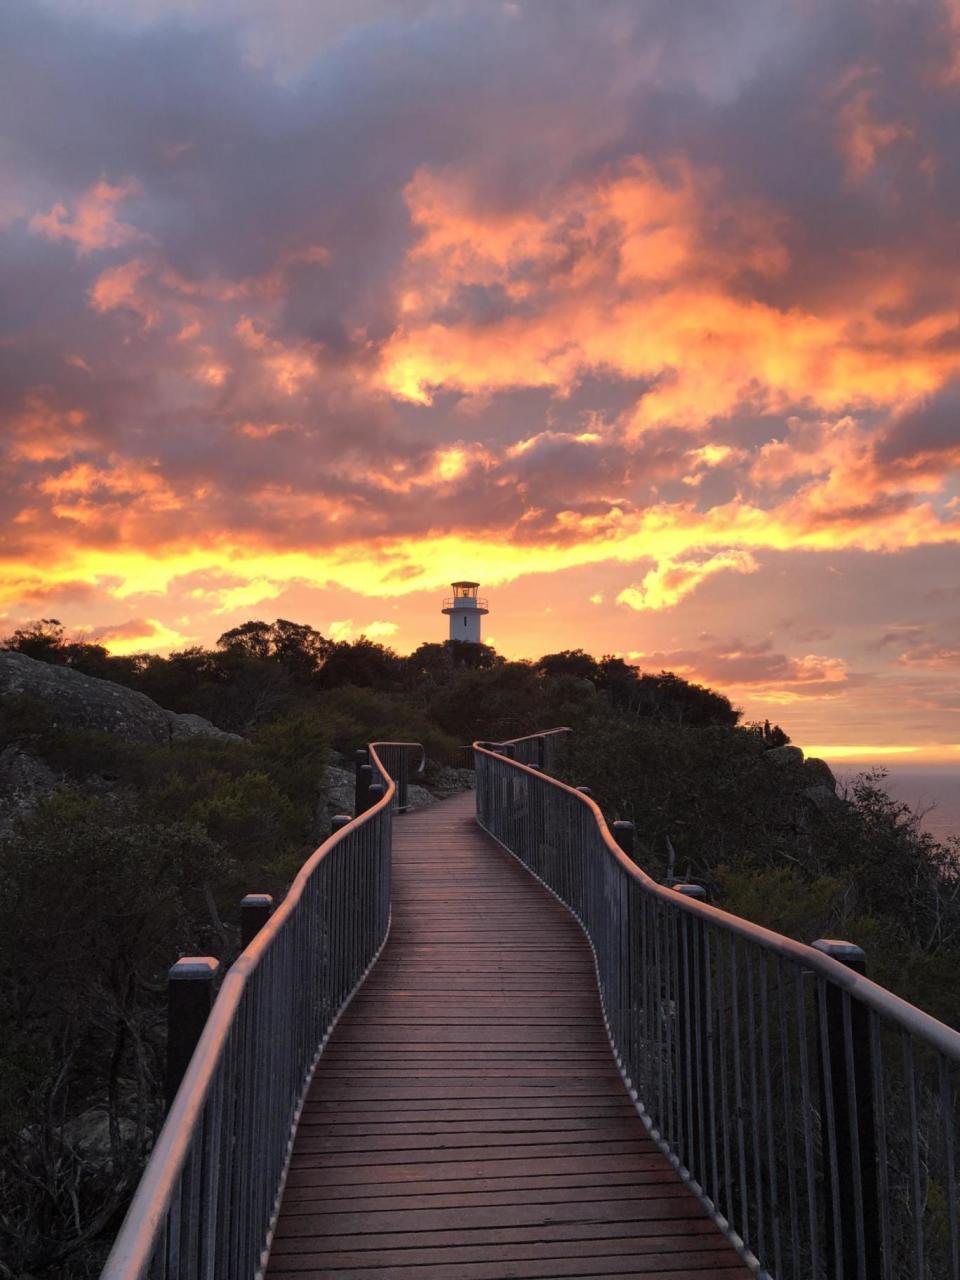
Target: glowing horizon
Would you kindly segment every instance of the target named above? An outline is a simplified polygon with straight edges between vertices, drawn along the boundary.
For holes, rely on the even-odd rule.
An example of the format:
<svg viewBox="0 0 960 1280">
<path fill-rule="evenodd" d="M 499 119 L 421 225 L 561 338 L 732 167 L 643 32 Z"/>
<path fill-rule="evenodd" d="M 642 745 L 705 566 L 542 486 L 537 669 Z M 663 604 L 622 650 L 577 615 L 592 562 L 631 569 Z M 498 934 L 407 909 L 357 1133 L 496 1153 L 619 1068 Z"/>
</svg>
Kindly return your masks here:
<svg viewBox="0 0 960 1280">
<path fill-rule="evenodd" d="M 358 0 L 348 8 L 278 0 L 266 22 L 259 6 L 177 0 L 32 0 L 0 11 L 8 154 L 0 163 L 0 278 L 12 302 L 0 340 L 4 531 L 0 545 L 0 633 L 49 615 L 119 654 L 205 643 L 250 617 L 293 617 L 339 639 L 366 633 L 405 651 L 446 634 L 438 604 L 453 578 L 479 579 L 492 600 L 487 629 L 509 658 L 579 647 L 678 673 L 725 691 L 753 719 L 778 719 L 796 741 L 877 742 L 890 756 L 952 751 L 960 699 L 960 291 L 953 272 L 960 116 L 960 32 L 954 0 L 815 8 L 748 0 L 686 17 L 646 2 L 575 7 L 562 22 L 546 0 L 449 6 L 440 0 Z"/>
</svg>

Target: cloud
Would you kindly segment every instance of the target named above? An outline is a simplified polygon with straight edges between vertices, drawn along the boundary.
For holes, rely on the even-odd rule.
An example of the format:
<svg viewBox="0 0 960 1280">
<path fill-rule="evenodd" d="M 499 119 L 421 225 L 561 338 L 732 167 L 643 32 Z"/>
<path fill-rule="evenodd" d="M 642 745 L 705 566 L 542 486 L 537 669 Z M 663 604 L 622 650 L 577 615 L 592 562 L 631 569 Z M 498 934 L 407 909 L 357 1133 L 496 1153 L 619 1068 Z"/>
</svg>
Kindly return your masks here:
<svg viewBox="0 0 960 1280">
<path fill-rule="evenodd" d="M 884 595 L 889 572 L 910 553 L 919 578 L 960 540 L 957 486 L 960 354 L 954 258 L 960 180 L 957 5 L 813 6 L 755 0 L 685 10 L 649 2 L 496 5 L 415 0 L 273 6 L 180 0 L 33 0 L 0 8 L 0 110 L 7 125 L 0 167 L 0 606 L 16 615 L 35 599 L 81 598 L 95 626 L 134 611 L 179 633 L 214 638 L 240 610 L 287 595 L 340 620 L 368 617 L 374 597 L 398 605 L 398 643 L 416 642 L 423 596 L 463 573 L 520 590 L 575 576 L 577 603 L 550 598 L 556 618 L 581 626 L 580 605 L 624 652 L 662 616 L 677 633 L 643 637 L 649 650 L 692 648 L 715 574 L 741 600 L 778 555 L 846 560 L 847 586 Z M 890 650 L 870 646 L 898 620 L 885 616 L 837 624 L 813 598 L 792 637 L 834 632 L 852 671 L 865 653 L 888 674 Z M 895 675 L 946 687 L 951 638 L 937 632 Z M 629 607 L 605 612 L 587 602 L 618 597 Z M 794 683 L 836 693 L 826 675 Z M 496 629 L 521 651 L 507 618 Z M 520 607 L 513 630 L 535 625 Z"/>
<path fill-rule="evenodd" d="M 327 628 L 327 633 L 330 638 L 336 641 L 348 641 L 363 635 L 372 640 L 380 640 L 396 634 L 399 629 L 398 624 L 390 621 L 376 620 L 356 626 L 352 619 L 331 622 Z"/>
<path fill-rule="evenodd" d="M 147 238 L 146 232 L 119 220 L 116 215 L 116 206 L 121 202 L 142 192 L 139 185 L 134 179 L 127 179 L 114 185 L 102 178 L 78 196 L 72 214 L 63 203 L 57 203 L 45 214 L 36 212 L 29 220 L 30 230 L 53 241 L 67 241 L 74 245 L 78 255 L 83 256 L 95 251 L 118 248 L 135 241 Z"/>
<path fill-rule="evenodd" d="M 646 573 L 639 586 L 626 587 L 617 595 L 617 602 L 637 611 L 667 609 L 672 607 L 696 589 L 703 581 L 719 572 L 728 570 L 743 574 L 754 573 L 758 567 L 756 560 L 748 551 L 726 551 L 698 560 L 667 559 Z"/>
<path fill-rule="evenodd" d="M 103 645 L 112 655 L 121 656 L 149 651 L 156 652 L 182 647 L 190 642 L 191 638 L 155 619 L 147 618 L 135 618 L 122 623 L 89 628 L 80 631 L 77 636 L 85 642 Z"/>
<path fill-rule="evenodd" d="M 752 698 L 762 702 L 787 703 L 803 698 L 835 698 L 843 695 L 850 680 L 847 664 L 842 658 L 813 654 L 792 656 L 776 650 L 769 639 L 751 642 L 738 639 L 723 640 L 708 636 L 701 638 L 696 646 L 682 649 L 646 652 L 634 651 L 629 655 L 645 670 L 668 669 L 706 683 L 716 685 L 734 694 L 748 692 Z"/>
</svg>

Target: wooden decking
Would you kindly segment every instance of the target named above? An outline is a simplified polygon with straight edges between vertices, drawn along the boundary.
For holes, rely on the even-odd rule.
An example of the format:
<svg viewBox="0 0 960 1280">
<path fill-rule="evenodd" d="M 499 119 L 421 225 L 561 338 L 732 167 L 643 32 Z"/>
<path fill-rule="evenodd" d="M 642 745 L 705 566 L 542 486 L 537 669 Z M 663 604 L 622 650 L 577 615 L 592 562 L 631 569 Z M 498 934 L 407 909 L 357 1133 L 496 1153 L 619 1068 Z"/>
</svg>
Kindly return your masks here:
<svg viewBox="0 0 960 1280">
<path fill-rule="evenodd" d="M 381 960 L 334 1033 L 316 1074 L 301 1122 L 269 1265 L 269 1276 L 294 1280 L 505 1280 L 509 1277 L 652 1277 L 745 1280 L 751 1275 L 649 1139 L 620 1081 L 603 1027 L 591 955 L 577 924 L 516 862 L 476 828 L 471 794 L 395 820 L 393 924 Z"/>
</svg>

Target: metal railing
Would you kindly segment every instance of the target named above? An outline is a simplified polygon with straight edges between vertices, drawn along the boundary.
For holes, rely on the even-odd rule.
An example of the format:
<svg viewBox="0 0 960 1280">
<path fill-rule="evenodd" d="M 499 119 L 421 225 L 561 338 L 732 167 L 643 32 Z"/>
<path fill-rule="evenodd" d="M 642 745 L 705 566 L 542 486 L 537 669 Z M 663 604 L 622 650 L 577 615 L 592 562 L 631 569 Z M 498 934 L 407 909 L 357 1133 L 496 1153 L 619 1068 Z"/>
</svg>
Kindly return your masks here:
<svg viewBox="0 0 960 1280">
<path fill-rule="evenodd" d="M 787 1280 L 960 1280 L 957 1161 L 960 1035 L 827 954 L 835 944 L 804 945 L 655 883 L 623 852 L 592 798 L 476 743 L 478 821 L 577 917 L 592 944 L 607 1027 L 622 1073 L 651 1134 L 758 1274 Z"/>
<path fill-rule="evenodd" d="M 569 727 L 558 727 L 553 729 L 501 742 L 491 742 L 480 744 L 509 758 L 551 774 L 555 771 L 558 762 L 559 754 L 566 737 L 571 731 Z"/>
<path fill-rule="evenodd" d="M 397 744 L 371 744 L 368 756 L 385 790 L 368 809 L 328 838 L 301 868 L 283 902 L 227 972 L 102 1274 L 102 1280 L 237 1280 L 262 1274 L 302 1103 L 320 1053 L 338 1017 L 380 952 L 389 929 L 391 822 L 396 787 L 388 762 Z"/>
<path fill-rule="evenodd" d="M 408 805 L 408 788 L 411 775 L 422 776 L 425 770 L 426 758 L 424 748 L 418 743 L 383 742 L 375 744 L 380 763 L 394 781 L 396 786 L 393 804 L 395 809 L 400 812 L 405 812 Z"/>
<path fill-rule="evenodd" d="M 488 610 L 488 599 L 475 597 L 449 597 L 443 599 L 442 607 L 442 611 L 449 610 L 456 608 L 465 608 L 467 609 L 476 608 Z"/>
</svg>

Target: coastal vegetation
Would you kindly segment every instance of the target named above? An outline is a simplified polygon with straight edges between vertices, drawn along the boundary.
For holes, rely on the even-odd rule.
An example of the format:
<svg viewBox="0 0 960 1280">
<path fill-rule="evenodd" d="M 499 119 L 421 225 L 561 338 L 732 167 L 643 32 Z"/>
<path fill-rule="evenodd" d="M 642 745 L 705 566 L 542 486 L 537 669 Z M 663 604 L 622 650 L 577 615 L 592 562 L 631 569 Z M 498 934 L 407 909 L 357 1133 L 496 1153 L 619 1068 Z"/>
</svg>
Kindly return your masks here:
<svg viewBox="0 0 960 1280">
<path fill-rule="evenodd" d="M 529 662 L 508 662 L 484 645 L 426 643 L 406 658 L 367 638 L 336 644 L 302 623 L 252 621 L 225 633 L 213 648 L 115 658 L 99 645 L 72 641 L 54 619 L 7 636 L 6 650 L 144 695 L 184 721 L 181 733 L 140 740 L 65 720 L 49 702 L 24 690 L 0 702 L 0 764 L 23 783 L 0 833 L 0 1277 L 96 1276 L 162 1118 L 165 971 L 179 954 L 211 954 L 228 965 L 239 949 L 237 903 L 250 890 L 282 895 L 296 869 L 327 831 L 327 768 L 348 763 L 355 748 L 372 739 L 420 740 L 429 755 L 428 785 L 474 740 L 500 740 L 558 724 L 572 727 L 559 767 L 565 780 L 590 786 L 607 817 L 635 822 L 641 860 L 652 876 L 699 879 L 719 905 L 803 940 L 832 933 L 864 946 L 873 977 L 952 1025 L 960 1027 L 960 996 L 952 979 L 960 959 L 960 846 L 934 841 L 909 809 L 886 796 L 881 773 L 862 775 L 841 793 L 824 763 L 805 759 L 779 726 L 747 724 L 726 696 L 666 672 L 641 673 L 619 658 L 566 650 Z"/>
</svg>

